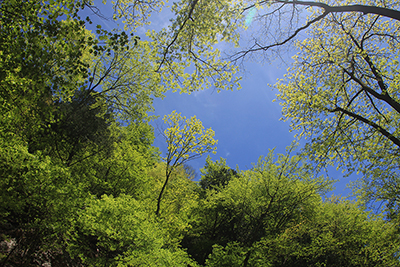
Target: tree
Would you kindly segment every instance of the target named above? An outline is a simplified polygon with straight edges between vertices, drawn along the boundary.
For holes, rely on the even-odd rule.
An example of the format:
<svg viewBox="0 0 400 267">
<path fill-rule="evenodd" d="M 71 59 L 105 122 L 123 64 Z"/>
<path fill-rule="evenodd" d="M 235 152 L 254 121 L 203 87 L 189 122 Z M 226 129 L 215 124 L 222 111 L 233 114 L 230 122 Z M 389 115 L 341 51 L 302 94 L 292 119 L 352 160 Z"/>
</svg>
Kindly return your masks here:
<svg viewBox="0 0 400 267">
<path fill-rule="evenodd" d="M 192 222 L 192 231 L 185 236 L 182 243 L 184 247 L 188 248 L 188 253 L 202 265 L 208 257 L 212 257 L 213 246 L 225 247 L 234 244 L 243 252 L 242 263 L 247 258 L 252 257 L 252 246 L 263 238 L 271 238 L 276 236 L 301 218 L 311 216 L 314 207 L 320 198 L 317 192 L 322 192 L 330 185 L 322 176 L 313 180 L 306 166 L 301 164 L 297 156 L 279 155 L 275 161 L 272 150 L 265 159 L 261 157 L 252 169 L 240 172 L 229 181 L 224 187 L 220 187 L 216 190 L 207 190 L 206 197 L 199 199 L 199 204 L 193 210 L 193 215 L 197 219 Z"/>
<path fill-rule="evenodd" d="M 86 201 L 86 208 L 78 212 L 78 217 L 71 226 L 73 230 L 70 234 L 68 244 L 68 249 L 72 256 L 81 258 L 84 266 L 138 266 L 142 265 L 159 266 L 196 266 L 196 264 L 188 257 L 186 253 L 175 244 L 169 243 L 168 234 L 159 224 L 154 217 L 147 213 L 146 209 L 142 203 L 131 197 L 123 194 L 115 198 L 111 196 L 104 195 L 99 199 L 91 199 Z"/>
<path fill-rule="evenodd" d="M 195 181 L 191 180 L 192 177 L 186 172 L 185 165 L 180 165 L 174 169 L 170 176 L 170 178 L 162 196 L 162 200 L 160 206 L 160 216 L 157 216 L 161 226 L 167 231 L 169 240 L 174 240 L 174 242 L 181 242 L 183 236 L 186 233 L 191 231 L 191 223 L 194 219 L 191 211 L 198 203 L 199 194 L 198 190 L 198 186 Z M 150 196 L 145 200 L 150 213 L 155 216 L 154 207 L 160 192 L 165 182 L 165 176 L 166 162 L 159 162 L 154 165 L 154 167 L 149 170 L 148 174 L 151 179 L 148 184 L 148 190 L 145 192 Z"/>
<path fill-rule="evenodd" d="M 202 175 L 201 179 L 199 183 L 202 189 L 209 189 L 209 190 L 213 189 L 218 190 L 221 188 L 225 187 L 234 176 L 237 175 L 237 172 L 226 165 L 226 159 L 221 158 L 214 163 L 209 156 L 206 159 L 206 165 L 201 170 Z"/>
<path fill-rule="evenodd" d="M 398 266 L 398 259 L 399 241 L 396 234 L 397 230 L 394 224 L 387 223 L 380 217 L 360 209 L 357 204 L 347 201 L 331 199 L 314 207 L 314 212 L 308 217 L 301 218 L 274 237 L 269 236 L 261 238 L 260 241 L 254 243 L 249 251 L 238 243 L 232 242 L 225 246 L 215 245 L 206 266 L 311 266 Z M 245 265 L 247 252 L 252 252 Z"/>
<path fill-rule="evenodd" d="M 204 131 L 204 128 L 200 120 L 198 120 L 195 115 L 189 119 L 174 111 L 170 114 L 164 116 L 163 120 L 169 127 L 164 131 L 163 135 L 167 143 L 167 154 L 164 159 L 166 163 L 165 174 L 165 181 L 159 194 L 157 201 L 156 215 L 159 216 L 162 196 L 174 169 L 193 159 L 200 157 L 205 153 L 211 152 L 215 153 L 216 149 L 217 140 L 214 140 L 214 131 L 210 128 Z"/>
<path fill-rule="evenodd" d="M 275 255 L 279 255 L 278 251 L 282 251 L 284 255 L 275 257 L 276 265 L 284 260 L 288 265 L 305 266 L 324 266 L 398 266 L 398 258 L 399 242 L 396 234 L 397 230 L 394 224 L 385 222 L 381 217 L 359 208 L 357 204 L 349 201 L 343 200 L 333 197 L 318 206 L 316 214 L 312 220 L 306 220 L 288 229 L 281 235 L 269 246 L 270 248 L 276 246 L 273 250 Z"/>
<path fill-rule="evenodd" d="M 278 97 L 282 101 L 284 117 L 292 121 L 292 129 L 311 139 L 304 151 L 320 167 L 336 163 L 349 173 L 359 171 L 364 173 L 357 192 L 365 201 L 382 201 L 397 206 L 398 191 L 395 186 L 399 170 L 398 154 L 400 150 L 400 133 L 398 127 L 400 111 L 400 103 L 398 85 L 398 60 L 400 48 L 398 41 L 399 22 L 372 15 L 351 13 L 329 15 L 322 21 L 314 23 L 310 29 L 309 37 L 296 45 L 300 51 L 296 56 L 293 66 L 285 78 L 276 84 L 280 93 Z M 392 208 L 387 204 L 388 211 Z"/>
</svg>

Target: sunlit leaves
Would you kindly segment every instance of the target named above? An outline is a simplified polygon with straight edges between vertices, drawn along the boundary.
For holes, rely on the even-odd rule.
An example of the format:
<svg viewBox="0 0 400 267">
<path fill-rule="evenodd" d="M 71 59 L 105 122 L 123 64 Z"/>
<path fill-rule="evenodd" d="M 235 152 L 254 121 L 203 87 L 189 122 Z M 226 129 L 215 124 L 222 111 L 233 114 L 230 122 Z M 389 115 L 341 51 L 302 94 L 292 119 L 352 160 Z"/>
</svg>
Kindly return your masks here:
<svg viewBox="0 0 400 267">
<path fill-rule="evenodd" d="M 131 197 L 126 195 L 122 195 L 117 198 L 110 196 L 104 195 L 99 199 L 87 199 L 86 208 L 79 212 L 79 216 L 74 226 L 74 235 L 70 236 L 71 240 L 68 248 L 72 255 L 80 257 L 85 264 L 91 266 L 102 264 L 109 266 L 136 266 L 140 265 L 161 266 L 187 266 L 191 261 L 183 251 L 175 246 L 167 244 L 165 230 L 159 227 L 159 223 L 146 212 L 146 208 L 142 204 Z"/>
<path fill-rule="evenodd" d="M 394 225 L 383 221 L 380 217 L 360 209 L 357 204 L 335 198 L 331 198 L 317 207 L 316 212 L 312 220 L 304 220 L 286 229 L 279 237 L 272 241 L 263 240 L 259 247 L 261 255 L 267 253 L 274 253 L 274 262 L 280 262 L 282 258 L 286 259 L 288 265 L 293 264 L 299 266 L 396 266 L 398 262 L 395 256 L 399 248 L 399 243 Z"/>
<path fill-rule="evenodd" d="M 200 120 L 194 116 L 188 119 L 175 111 L 174 110 L 171 114 L 164 116 L 163 120 L 169 127 L 164 132 L 164 137 L 166 138 L 168 147 L 167 157 L 165 159 L 169 165 L 177 166 L 189 160 L 210 152 L 215 153 L 217 141 L 213 138 L 215 134 L 211 128 L 205 130 Z"/>
<path fill-rule="evenodd" d="M 190 244 L 188 251 L 202 264 L 208 256 L 208 266 L 242 266 L 247 254 L 257 242 L 264 238 L 268 239 L 273 238 L 295 222 L 312 216 L 314 208 L 318 205 L 320 198 L 317 192 L 325 190 L 329 185 L 323 177 L 312 179 L 310 173 L 297 157 L 290 157 L 286 155 L 280 155 L 275 159 L 272 151 L 265 157 L 260 157 L 259 161 L 249 170 L 239 172 L 235 175 L 232 175 L 226 184 L 206 190 L 205 196 L 199 199 L 199 205 L 192 210 L 198 217 L 197 221 L 193 222 L 193 231 L 189 233 L 186 242 Z M 208 162 L 208 170 L 221 169 L 224 163 L 220 161 L 213 164 L 218 166 L 212 166 Z M 248 266 L 264 266 L 252 264 Z"/>
<path fill-rule="evenodd" d="M 160 0 L 141 1 L 135 0 L 114 0 L 111 1 L 114 13 L 112 18 L 115 20 L 121 20 L 124 25 L 125 30 L 132 32 L 136 31 L 142 26 L 150 24 L 149 19 L 153 12 L 160 12 L 162 8 L 168 1 Z M 103 3 L 108 1 L 104 0 Z"/>
<path fill-rule="evenodd" d="M 171 114 L 164 116 L 163 121 L 169 126 L 163 133 L 167 143 L 167 154 L 164 159 L 166 163 L 166 179 L 158 197 L 156 215 L 159 215 L 162 196 L 165 189 L 170 179 L 172 173 L 174 169 L 188 161 L 201 156 L 206 153 L 212 152 L 215 153 L 216 149 L 217 140 L 214 140 L 214 131 L 210 128 L 205 130 L 200 120 L 198 120 L 195 115 L 189 119 L 179 113 L 174 110 Z"/>
<path fill-rule="evenodd" d="M 197 1 L 181 1 L 173 4 L 172 11 L 177 15 L 169 27 L 158 32 L 149 32 L 148 35 L 154 42 L 154 47 L 159 53 L 160 57 L 157 63 L 157 71 L 163 75 L 163 80 L 173 88 L 178 91 L 188 93 L 213 86 L 218 90 L 227 89 L 231 89 L 239 86 L 239 78 L 234 76 L 238 69 L 229 62 L 221 59 L 220 52 L 214 45 L 227 42 L 237 44 L 238 40 L 238 36 L 234 31 L 242 25 L 236 21 L 241 16 L 239 10 L 240 4 L 234 1 L 215 1 L 211 2 Z"/>
<path fill-rule="evenodd" d="M 104 52 L 96 58 L 95 63 L 91 69 L 92 79 L 88 85 L 90 90 L 96 95 L 105 99 L 109 105 L 113 107 L 115 112 L 119 117 L 119 119 L 130 121 L 141 121 L 147 117 L 147 113 L 153 110 L 152 104 L 155 97 L 162 97 L 168 88 L 161 83 L 161 76 L 154 71 L 154 63 L 157 58 L 156 52 L 147 41 L 138 41 L 135 39 L 130 41 L 127 45 L 133 47 L 129 50 L 123 49 L 117 50 L 110 54 Z"/>
<path fill-rule="evenodd" d="M 332 14 L 312 25 L 305 39 L 297 42 L 298 53 L 294 58 L 294 62 L 285 78 L 275 85 L 279 90 L 278 98 L 282 101 L 284 118 L 291 121 L 292 130 L 311 140 L 305 150 L 312 160 L 318 163 L 317 169 L 328 164 L 338 163 L 348 174 L 357 171 L 363 172 L 365 178 L 363 190 L 370 191 L 369 200 L 387 200 L 393 197 L 393 190 L 374 194 L 376 188 L 381 188 L 382 184 L 391 183 L 392 177 L 398 177 L 399 169 L 398 153 L 400 146 L 399 118 L 400 112 L 400 94 L 398 85 L 400 46 L 398 41 L 400 25 L 398 21 L 390 20 L 370 14 L 349 13 Z M 317 9 L 315 15 L 319 14 Z"/>
</svg>

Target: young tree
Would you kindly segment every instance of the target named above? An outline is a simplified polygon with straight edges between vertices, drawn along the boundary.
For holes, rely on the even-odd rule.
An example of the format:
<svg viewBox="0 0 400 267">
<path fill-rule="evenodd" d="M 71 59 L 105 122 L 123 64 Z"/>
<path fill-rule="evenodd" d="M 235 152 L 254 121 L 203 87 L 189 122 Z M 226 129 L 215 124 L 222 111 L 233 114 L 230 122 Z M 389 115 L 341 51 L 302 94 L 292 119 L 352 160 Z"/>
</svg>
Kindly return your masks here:
<svg viewBox="0 0 400 267">
<path fill-rule="evenodd" d="M 203 154 L 211 152 L 215 153 L 216 149 L 217 140 L 214 140 L 214 131 L 210 128 L 205 130 L 200 120 L 198 120 L 195 115 L 189 119 L 174 111 L 170 114 L 164 116 L 163 120 L 169 127 L 164 131 L 163 135 L 167 143 L 167 154 L 164 159 L 166 163 L 165 176 L 165 181 L 159 194 L 157 201 L 156 215 L 159 216 L 160 212 L 161 198 L 162 200 L 163 193 L 171 177 L 172 172 L 178 167 L 191 160 L 202 156 Z"/>
</svg>

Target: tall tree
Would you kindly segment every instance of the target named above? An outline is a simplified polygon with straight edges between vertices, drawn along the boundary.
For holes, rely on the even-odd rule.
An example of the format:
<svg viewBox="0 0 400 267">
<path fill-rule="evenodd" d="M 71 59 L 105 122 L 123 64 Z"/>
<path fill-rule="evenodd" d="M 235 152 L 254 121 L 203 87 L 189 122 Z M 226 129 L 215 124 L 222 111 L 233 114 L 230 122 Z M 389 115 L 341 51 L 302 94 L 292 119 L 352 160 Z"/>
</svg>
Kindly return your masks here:
<svg viewBox="0 0 400 267">
<path fill-rule="evenodd" d="M 190 160 L 200 157 L 205 153 L 214 152 L 215 153 L 217 141 L 213 139 L 215 132 L 210 128 L 204 131 L 204 128 L 200 120 L 199 120 L 194 116 L 188 119 L 175 111 L 173 111 L 170 115 L 165 115 L 163 120 L 169 127 L 164 131 L 163 135 L 167 143 L 167 154 L 165 158 L 166 165 L 165 174 L 165 181 L 159 194 L 157 201 L 156 215 L 160 215 L 160 209 L 162 197 L 165 189 L 171 177 L 172 171 Z"/>
<path fill-rule="evenodd" d="M 314 23 L 310 29 L 308 38 L 297 44 L 299 51 L 291 68 L 285 78 L 276 84 L 280 93 L 277 97 L 282 101 L 284 117 L 292 122 L 292 129 L 311 139 L 304 152 L 320 167 L 336 163 L 350 174 L 354 171 L 363 173 L 357 193 L 366 201 L 383 201 L 387 203 L 388 211 L 397 209 L 399 192 L 396 185 L 399 171 L 400 134 L 399 129 L 400 102 L 398 86 L 399 68 L 398 58 L 400 54 L 399 33 L 400 22 L 375 15 L 356 13 L 343 13 L 329 15 L 322 21 Z"/>
</svg>

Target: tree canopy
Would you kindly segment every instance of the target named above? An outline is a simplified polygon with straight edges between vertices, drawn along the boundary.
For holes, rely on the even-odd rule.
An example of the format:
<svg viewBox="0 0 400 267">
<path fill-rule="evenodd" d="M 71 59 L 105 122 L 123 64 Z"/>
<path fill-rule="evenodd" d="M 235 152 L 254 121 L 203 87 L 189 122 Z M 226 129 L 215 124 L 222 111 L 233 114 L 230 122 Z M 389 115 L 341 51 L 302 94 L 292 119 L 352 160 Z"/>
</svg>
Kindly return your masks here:
<svg viewBox="0 0 400 267">
<path fill-rule="evenodd" d="M 184 0 L 171 3 L 172 18 L 168 27 L 157 31 L 151 30 L 141 36 L 143 27 L 151 22 L 150 14 L 163 10 L 166 1 L 136 1 L 120 0 L 109 3 L 73 0 L 36 1 L 4 0 L 0 5 L 0 266 L 330 266 L 398 266 L 400 248 L 398 186 L 400 137 L 399 132 L 399 8 L 397 2 L 379 1 L 337 2 L 297 1 L 220 1 Z M 286 44 L 292 44 L 297 51 L 287 75 L 276 83 L 284 118 L 291 121 L 292 129 L 308 141 L 299 154 L 291 155 L 296 146 L 290 146 L 286 154 L 275 155 L 273 150 L 248 169 L 231 169 L 224 158 L 215 161 L 209 156 L 198 180 L 194 169 L 187 165 L 190 160 L 217 150 L 212 128 L 205 129 L 197 116 L 189 118 L 175 111 L 163 118 L 168 127 L 162 132 L 167 144 L 166 155 L 153 145 L 155 134 L 151 124 L 154 98 L 162 98 L 168 90 L 189 93 L 214 86 L 217 91 L 239 87 L 238 62 L 261 51 L 268 58 Z M 333 182 L 323 175 L 315 175 L 320 170 L 335 163 L 349 174 L 357 170 L 363 177 L 352 186 L 358 198 L 352 201 L 326 195 Z M 103 7 L 112 8 L 113 20 L 123 23 L 123 28 L 110 29 L 103 25 L 92 25 L 93 16 L 100 16 Z M 258 35 L 250 40 L 250 47 L 243 46 L 244 29 L 249 29 L 252 21 L 264 23 Z M 225 59 L 218 47 L 229 42 L 238 48 Z M 368 204 L 383 201 L 384 209 L 371 211 Z M 299 32 L 307 34 L 299 40 Z"/>
<path fill-rule="evenodd" d="M 313 24 L 308 31 L 309 37 L 297 43 L 299 51 L 291 68 L 285 78 L 275 85 L 280 91 L 278 98 L 282 101 L 284 117 L 292 121 L 292 129 L 300 132 L 311 140 L 304 151 L 317 163 L 317 167 L 336 163 L 350 174 L 354 171 L 361 172 L 363 176 L 358 194 L 368 201 L 381 201 L 396 202 L 397 191 L 393 186 L 393 179 L 398 176 L 398 154 L 400 145 L 397 125 L 399 112 L 398 69 L 399 46 L 398 39 L 399 22 L 375 15 L 359 13 L 342 13 L 331 15 Z"/>
<path fill-rule="evenodd" d="M 188 119 L 175 111 L 174 111 L 169 115 L 165 115 L 163 120 L 169 127 L 164 131 L 163 135 L 167 143 L 167 154 L 165 158 L 166 166 L 165 174 L 166 178 L 158 198 L 156 214 L 159 215 L 162 196 L 174 169 L 193 159 L 201 156 L 206 153 L 212 152 L 215 153 L 217 141 L 213 139 L 215 132 L 210 128 L 204 131 L 204 128 L 200 120 L 199 120 L 194 116 Z"/>
</svg>

